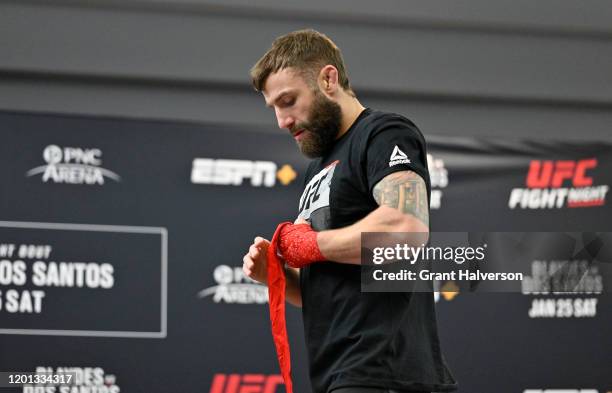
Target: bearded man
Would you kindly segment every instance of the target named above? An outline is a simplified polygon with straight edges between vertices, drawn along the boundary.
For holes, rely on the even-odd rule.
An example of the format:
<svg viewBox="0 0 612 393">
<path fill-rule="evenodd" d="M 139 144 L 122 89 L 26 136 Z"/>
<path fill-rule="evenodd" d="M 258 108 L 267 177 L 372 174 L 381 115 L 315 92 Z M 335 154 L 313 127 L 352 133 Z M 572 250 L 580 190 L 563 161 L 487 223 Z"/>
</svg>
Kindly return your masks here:
<svg viewBox="0 0 612 393">
<path fill-rule="evenodd" d="M 315 393 L 385 393 L 451 391 L 456 389 L 456 383 L 444 362 L 439 343 L 433 297 L 432 293 L 361 293 L 361 232 L 411 232 L 428 233 L 430 184 L 424 136 L 411 121 L 400 115 L 366 108 L 360 103 L 351 87 L 340 50 L 328 37 L 314 30 L 301 30 L 279 37 L 251 70 L 253 87 L 262 93 L 267 106 L 274 110 L 279 128 L 288 130 L 302 153 L 313 160 L 308 168 L 296 222 L 280 225 L 272 242 L 257 236 L 243 260 L 243 270 L 247 276 L 270 286 L 268 272 L 278 253 L 282 258 L 284 273 L 282 288 L 288 302 L 302 309 L 312 388 Z"/>
</svg>

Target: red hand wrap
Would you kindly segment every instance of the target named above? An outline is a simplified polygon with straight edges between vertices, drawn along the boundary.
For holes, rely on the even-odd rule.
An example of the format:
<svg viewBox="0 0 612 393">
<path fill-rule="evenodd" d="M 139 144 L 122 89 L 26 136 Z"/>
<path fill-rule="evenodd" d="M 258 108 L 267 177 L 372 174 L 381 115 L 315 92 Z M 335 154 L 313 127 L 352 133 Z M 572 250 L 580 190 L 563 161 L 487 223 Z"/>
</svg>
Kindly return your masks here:
<svg viewBox="0 0 612 393">
<path fill-rule="evenodd" d="M 272 238 L 267 254 L 268 264 L 267 262 L 269 306 L 272 334 L 282 375 L 286 386 L 286 393 L 293 393 L 291 374 L 290 349 L 286 327 L 285 308 L 285 295 L 286 283 L 283 262 L 277 253 L 282 252 L 283 257 L 291 266 L 298 267 L 320 260 L 325 260 L 318 247 L 316 240 L 316 233 L 308 224 L 301 224 L 295 225 L 289 222 L 284 222 L 278 226 Z"/>
<path fill-rule="evenodd" d="M 284 226 L 291 225 L 290 221 L 280 224 L 277 228 L 273 236 L 267 252 L 268 291 L 269 301 L 269 308 L 272 334 L 282 375 L 286 386 L 286 393 L 293 393 L 292 387 L 290 353 L 285 317 L 285 295 L 286 281 L 284 271 L 283 263 L 278 255 L 279 237 L 281 230 Z"/>
<path fill-rule="evenodd" d="M 314 231 L 309 224 L 303 224 L 283 225 L 280 229 L 279 247 L 283 258 L 289 266 L 296 268 L 300 268 L 314 262 L 326 260 L 320 251 L 317 241 L 317 232 Z"/>
</svg>

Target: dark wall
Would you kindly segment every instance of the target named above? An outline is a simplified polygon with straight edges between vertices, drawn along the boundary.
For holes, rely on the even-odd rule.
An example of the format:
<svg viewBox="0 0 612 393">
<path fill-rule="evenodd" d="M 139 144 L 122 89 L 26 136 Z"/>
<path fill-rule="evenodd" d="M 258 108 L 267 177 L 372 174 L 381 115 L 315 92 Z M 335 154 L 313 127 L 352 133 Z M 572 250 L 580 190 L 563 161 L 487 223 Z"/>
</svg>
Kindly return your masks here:
<svg viewBox="0 0 612 393">
<path fill-rule="evenodd" d="M 518 1 L 424 2 L 408 1 L 294 2 L 233 0 L 227 1 L 61 1 L 49 5 L 41 1 L 6 2 L 0 6 L 0 109 L 21 110 L 202 121 L 222 121 L 245 125 L 257 124 L 277 128 L 272 114 L 263 108 L 261 98 L 248 86 L 248 69 L 278 35 L 298 28 L 313 27 L 326 33 L 342 47 L 352 82 L 364 105 L 397 111 L 412 117 L 426 133 L 457 135 L 485 135 L 608 139 L 612 115 L 612 8 L 602 0 L 577 4 L 570 1 Z"/>
</svg>

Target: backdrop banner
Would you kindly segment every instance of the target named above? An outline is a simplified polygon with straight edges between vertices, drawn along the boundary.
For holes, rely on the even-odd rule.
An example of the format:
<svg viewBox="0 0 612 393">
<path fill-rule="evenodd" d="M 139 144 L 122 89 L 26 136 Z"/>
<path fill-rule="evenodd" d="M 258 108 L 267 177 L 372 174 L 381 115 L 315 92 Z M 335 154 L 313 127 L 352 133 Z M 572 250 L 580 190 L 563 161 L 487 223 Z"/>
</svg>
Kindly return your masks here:
<svg viewBox="0 0 612 393">
<path fill-rule="evenodd" d="M 286 132 L 221 124 L 170 122 L 28 113 L 0 112 L 0 177 L 3 181 L 0 205 L 0 372 L 72 372 L 74 385 L 48 384 L 6 388 L 2 391 L 30 393 L 116 393 L 121 392 L 284 393 L 270 331 L 266 287 L 243 277 L 241 260 L 256 235 L 270 238 L 278 222 L 295 219 L 307 164 Z M 610 358 L 611 295 L 601 276 L 609 272 L 612 242 L 603 232 L 612 232 L 612 207 L 607 194 L 612 180 L 612 144 L 604 141 L 579 142 L 430 136 L 425 129 L 432 186 L 431 230 L 441 232 L 587 233 L 587 241 L 575 243 L 571 258 L 579 259 L 583 248 L 596 242 L 600 259 L 609 261 L 598 271 L 590 271 L 581 293 L 559 293 L 548 287 L 546 278 L 566 260 L 534 259 L 529 284 L 519 293 L 465 293 L 452 281 L 436 282 L 439 331 L 447 361 L 463 392 L 533 393 L 562 388 L 564 392 L 604 393 L 611 389 Z M 295 392 L 310 392 L 300 309 L 287 306 Z M 537 240 L 545 248 L 546 238 Z"/>
</svg>

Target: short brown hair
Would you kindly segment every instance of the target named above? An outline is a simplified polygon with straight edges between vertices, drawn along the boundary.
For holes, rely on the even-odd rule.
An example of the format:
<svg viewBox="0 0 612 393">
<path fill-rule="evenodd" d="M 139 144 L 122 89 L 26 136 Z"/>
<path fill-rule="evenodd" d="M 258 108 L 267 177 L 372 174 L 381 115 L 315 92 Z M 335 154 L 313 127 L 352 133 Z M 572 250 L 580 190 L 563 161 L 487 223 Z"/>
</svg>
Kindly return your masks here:
<svg viewBox="0 0 612 393">
<path fill-rule="evenodd" d="M 326 65 L 333 65 L 338 71 L 338 77 L 340 86 L 351 95 L 355 95 L 350 85 L 341 52 L 334 42 L 325 35 L 312 29 L 293 31 L 275 39 L 271 47 L 256 63 L 251 70 L 252 86 L 258 91 L 262 91 L 269 75 L 283 69 L 291 67 L 304 74 L 309 82 L 313 82 L 321 69 Z"/>
</svg>

